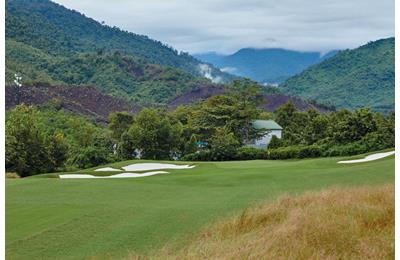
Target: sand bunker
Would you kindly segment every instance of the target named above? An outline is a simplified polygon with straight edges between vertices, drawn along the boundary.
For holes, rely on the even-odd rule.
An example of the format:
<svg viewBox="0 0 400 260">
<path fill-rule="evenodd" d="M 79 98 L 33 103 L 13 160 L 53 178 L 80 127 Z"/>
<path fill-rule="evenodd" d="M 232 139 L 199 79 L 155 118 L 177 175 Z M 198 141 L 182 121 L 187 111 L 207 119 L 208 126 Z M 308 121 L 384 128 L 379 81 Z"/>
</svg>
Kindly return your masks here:
<svg viewBox="0 0 400 260">
<path fill-rule="evenodd" d="M 105 172 L 118 171 L 122 171 L 122 170 L 110 167 L 105 167 L 107 168 L 100 168 L 93 171 L 100 172 Z"/>
<path fill-rule="evenodd" d="M 190 169 L 196 166 L 192 165 L 177 165 L 173 164 L 153 163 L 135 163 L 137 164 L 133 164 L 123 167 L 122 168 L 126 171 L 142 171 L 151 170 L 170 169 Z"/>
<path fill-rule="evenodd" d="M 395 151 L 391 151 L 391 152 L 380 153 L 369 155 L 362 159 L 350 160 L 342 161 L 340 161 L 337 163 L 344 164 L 358 163 L 372 161 L 379 159 L 395 154 Z"/>
<path fill-rule="evenodd" d="M 97 178 L 101 179 L 108 178 L 133 178 L 150 176 L 158 174 L 168 174 L 168 172 L 162 171 L 152 171 L 154 172 L 138 173 L 122 173 L 109 176 L 96 176 L 88 174 L 69 174 L 59 175 L 59 178 L 68 179 L 78 179 L 82 178 L 87 179 Z"/>
</svg>

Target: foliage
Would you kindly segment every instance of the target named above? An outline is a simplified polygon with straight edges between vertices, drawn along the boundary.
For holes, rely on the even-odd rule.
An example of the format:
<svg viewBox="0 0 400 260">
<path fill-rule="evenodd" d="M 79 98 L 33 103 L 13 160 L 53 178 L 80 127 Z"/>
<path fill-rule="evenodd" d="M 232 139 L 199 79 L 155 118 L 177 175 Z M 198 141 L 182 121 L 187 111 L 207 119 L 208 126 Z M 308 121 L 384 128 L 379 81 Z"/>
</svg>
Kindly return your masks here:
<svg viewBox="0 0 400 260">
<path fill-rule="evenodd" d="M 277 137 L 278 136 L 273 135 L 271 138 L 270 143 L 269 141 L 268 148 L 270 148 L 271 149 L 280 147 L 282 144 L 282 140 Z"/>
<path fill-rule="evenodd" d="M 118 140 L 120 139 L 122 134 L 128 130 L 130 126 L 133 122 L 133 115 L 130 114 L 126 112 L 114 112 L 116 113 L 111 113 L 109 116 L 109 122 L 108 126 L 112 133 L 112 138 Z"/>
<path fill-rule="evenodd" d="M 22 73 L 24 84 L 28 85 L 38 82 L 45 82 L 53 84 L 74 85 L 94 85 L 105 93 L 135 101 L 142 104 L 164 104 L 178 95 L 186 91 L 205 84 L 211 84 L 210 80 L 205 78 L 199 67 L 202 63 L 186 53 L 179 53 L 175 50 L 161 43 L 144 36 L 123 31 L 118 28 L 104 25 L 75 11 L 69 10 L 58 4 L 45 0 L 6 0 L 6 80 L 7 84 L 11 83 L 14 73 Z M 228 81 L 232 79 L 231 75 L 224 73 L 210 65 L 211 74 L 215 77 Z"/>
<path fill-rule="evenodd" d="M 128 133 L 129 132 L 124 132 L 121 136 L 119 141 L 117 145 L 117 155 L 118 159 L 123 160 L 129 160 L 134 158 L 135 153 L 134 148 L 134 144 L 131 137 Z"/>
<path fill-rule="evenodd" d="M 274 149 L 269 149 L 267 158 L 270 159 L 274 160 L 279 159 L 279 160 L 297 158 L 297 159 L 321 157 L 323 152 L 322 148 L 318 146 L 288 146 L 286 147 L 282 147 Z"/>
<path fill-rule="evenodd" d="M 305 70 L 301 73 L 290 78 L 280 86 L 286 92 L 293 95 L 322 102 L 329 102 L 340 108 L 355 109 L 362 107 L 370 107 L 372 110 L 386 112 L 394 109 L 394 82 L 395 78 L 394 65 L 395 38 L 389 38 L 372 42 L 353 50 L 340 51 L 334 56 L 324 61 Z"/>
<path fill-rule="evenodd" d="M 62 134 L 51 135 L 47 135 L 41 131 L 40 127 L 37 121 L 38 115 L 37 109 L 30 106 L 20 105 L 15 108 L 14 113 L 9 116 L 6 122 L 6 168 L 10 170 L 14 170 L 22 177 L 23 177 L 53 170 L 57 167 L 61 167 L 66 159 L 67 148 L 65 145 Z"/>
<path fill-rule="evenodd" d="M 234 81 L 229 88 L 229 94 L 214 96 L 200 103 L 199 107 L 194 107 L 189 119 L 192 127 L 203 141 L 208 141 L 215 132 L 217 128 L 225 127 L 227 131 L 232 132 L 237 140 L 242 144 L 247 140 L 257 137 L 261 133 L 252 126 L 252 121 L 257 118 L 261 111 L 257 107 L 261 97 L 259 86 L 250 81 Z"/>
<path fill-rule="evenodd" d="M 213 160 L 228 160 L 234 158 L 236 151 L 236 150 L 240 145 L 240 143 L 233 133 L 228 130 L 227 128 L 223 127 L 221 128 L 217 128 L 214 135 L 210 138 L 210 143 Z"/>
<path fill-rule="evenodd" d="M 155 109 L 145 108 L 135 118 L 133 123 L 129 129 L 128 133 L 134 149 L 138 149 L 141 153 L 141 157 L 147 159 L 172 159 L 177 151 L 181 141 L 182 127 L 180 124 L 176 124 L 172 125 L 168 119 L 160 112 Z"/>
<path fill-rule="evenodd" d="M 83 154 L 82 150 L 91 147 L 102 152 L 109 162 L 115 159 L 112 156 L 113 152 L 112 148 L 113 144 L 108 130 L 100 127 L 86 118 L 48 107 L 38 108 L 24 105 L 20 105 L 6 113 L 6 149 L 7 159 L 6 170 L 12 170 L 19 166 L 18 173 L 23 172 L 20 176 L 52 171 L 64 166 L 72 166 L 76 157 Z"/>
<path fill-rule="evenodd" d="M 76 11 L 70 10 L 56 3 L 46 0 L 7 0 L 5 5 L 6 11 L 6 38 L 14 40 L 31 46 L 51 55 L 60 56 L 69 56 L 75 53 L 91 52 L 100 55 L 117 51 L 124 55 L 129 55 L 139 57 L 147 61 L 146 63 L 163 65 L 181 69 L 196 75 L 201 75 L 198 67 L 201 63 L 187 53 L 180 52 L 158 41 L 153 40 L 144 35 L 140 35 L 125 31 L 113 26 L 106 25 L 89 18 L 82 14 Z M 211 72 L 214 76 L 229 79 L 230 75 L 223 73 L 210 65 Z"/>
<path fill-rule="evenodd" d="M 9 85 L 12 82 L 14 73 L 22 73 L 24 84 L 29 85 L 38 82 L 46 82 L 54 84 L 73 85 L 94 85 L 104 93 L 143 104 L 149 103 L 156 104 L 164 104 L 178 95 L 195 87 L 210 83 L 207 79 L 196 77 L 186 72 L 175 68 L 146 63 L 143 59 L 127 55 L 123 55 L 118 52 L 111 53 L 107 53 L 100 55 L 96 53 L 73 53 L 66 56 L 55 56 L 20 42 L 12 40 L 6 40 L 6 56 L 7 64 L 11 65 L 6 67 L 6 81 Z"/>
<path fill-rule="evenodd" d="M 98 148 L 93 146 L 89 146 L 81 149 L 76 153 L 72 159 L 73 164 L 74 164 L 81 168 L 88 168 L 107 163 L 108 161 L 108 155 L 105 150 L 99 149 Z"/>
</svg>

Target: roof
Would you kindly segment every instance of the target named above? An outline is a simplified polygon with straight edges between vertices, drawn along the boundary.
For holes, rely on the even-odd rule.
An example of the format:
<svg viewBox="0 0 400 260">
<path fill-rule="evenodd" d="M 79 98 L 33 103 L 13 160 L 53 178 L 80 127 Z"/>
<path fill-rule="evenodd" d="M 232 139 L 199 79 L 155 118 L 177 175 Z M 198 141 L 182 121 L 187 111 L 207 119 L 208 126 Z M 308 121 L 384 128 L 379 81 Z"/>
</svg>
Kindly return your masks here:
<svg viewBox="0 0 400 260">
<path fill-rule="evenodd" d="M 257 129 L 275 130 L 282 130 L 283 128 L 278 124 L 275 121 L 271 120 L 254 120 L 253 123 L 253 127 Z"/>
</svg>

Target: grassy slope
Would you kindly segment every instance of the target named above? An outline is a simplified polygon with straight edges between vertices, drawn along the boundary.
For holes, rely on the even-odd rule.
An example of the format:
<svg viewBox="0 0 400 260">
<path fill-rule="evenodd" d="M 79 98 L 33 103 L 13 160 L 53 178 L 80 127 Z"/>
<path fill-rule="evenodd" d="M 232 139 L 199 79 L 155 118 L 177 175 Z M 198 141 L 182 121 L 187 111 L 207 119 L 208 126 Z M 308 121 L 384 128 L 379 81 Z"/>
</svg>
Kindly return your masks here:
<svg viewBox="0 0 400 260">
<path fill-rule="evenodd" d="M 310 192 L 298 197 L 284 196 L 278 200 L 250 208 L 231 219 L 226 219 L 209 227 L 177 254 L 166 247 L 151 258 L 164 259 L 325 259 L 394 259 L 395 190 L 392 184 L 372 187 L 368 186 L 342 189 L 330 189 L 319 192 Z M 138 255 L 132 255 L 135 260 Z"/>
<path fill-rule="evenodd" d="M 6 249 L 8 258 L 19 259 L 31 259 L 35 257 L 76 259 L 87 257 L 124 257 L 129 252 L 145 253 L 152 249 L 157 249 L 168 242 L 180 246 L 192 235 L 205 225 L 238 211 L 264 199 L 270 199 L 285 193 L 299 193 L 310 190 L 318 190 L 331 186 L 375 184 L 394 182 L 394 156 L 376 161 L 352 165 L 337 165 L 338 158 L 330 158 L 293 161 L 259 161 L 204 163 L 197 163 L 198 167 L 188 170 L 176 170 L 170 175 L 161 175 L 140 179 L 65 180 L 46 178 L 30 178 L 6 181 Z"/>
</svg>

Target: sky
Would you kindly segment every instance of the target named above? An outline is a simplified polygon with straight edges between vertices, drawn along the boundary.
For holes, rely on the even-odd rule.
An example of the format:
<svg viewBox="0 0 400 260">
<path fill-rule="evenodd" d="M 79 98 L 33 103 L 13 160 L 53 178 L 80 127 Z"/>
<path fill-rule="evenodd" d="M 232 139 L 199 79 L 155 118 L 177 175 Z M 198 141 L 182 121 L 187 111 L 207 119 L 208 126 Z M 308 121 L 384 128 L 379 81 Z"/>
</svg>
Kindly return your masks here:
<svg viewBox="0 0 400 260">
<path fill-rule="evenodd" d="M 164 42 L 180 51 L 185 51 L 193 54 L 214 51 L 225 54 L 232 53 L 242 48 L 250 47 L 255 48 L 282 48 L 301 51 L 318 51 L 322 53 L 335 49 L 354 48 L 374 40 L 394 36 L 394 0 L 112 0 L 54 0 L 68 8 L 74 9 L 98 21 L 136 33 L 146 35 L 154 39 Z"/>
</svg>

